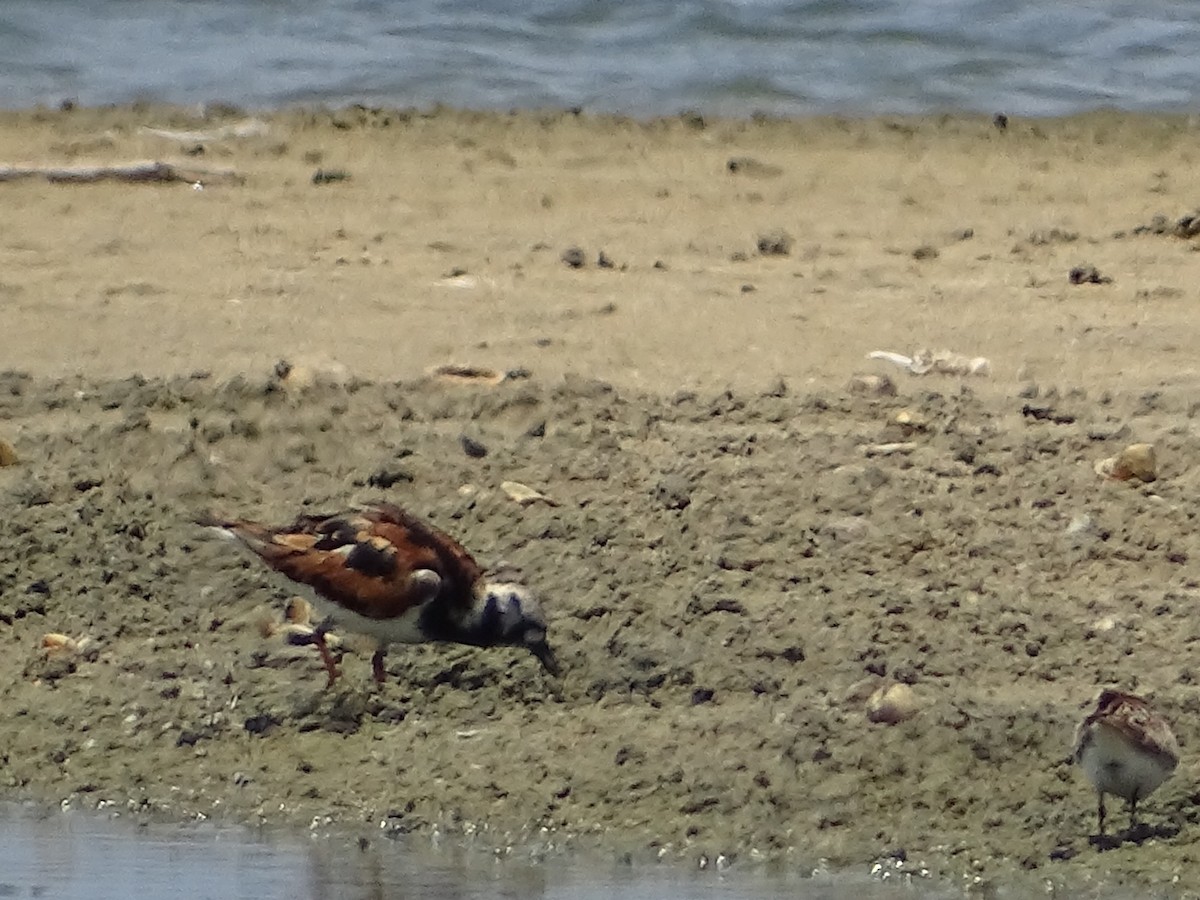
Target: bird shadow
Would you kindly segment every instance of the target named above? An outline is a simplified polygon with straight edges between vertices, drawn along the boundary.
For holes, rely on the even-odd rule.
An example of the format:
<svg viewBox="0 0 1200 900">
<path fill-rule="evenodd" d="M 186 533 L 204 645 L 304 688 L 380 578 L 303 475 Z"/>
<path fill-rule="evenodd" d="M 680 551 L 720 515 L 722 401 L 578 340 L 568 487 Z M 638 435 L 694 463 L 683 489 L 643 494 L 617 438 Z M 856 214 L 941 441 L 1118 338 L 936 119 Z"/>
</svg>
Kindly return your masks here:
<svg viewBox="0 0 1200 900">
<path fill-rule="evenodd" d="M 1089 836 L 1088 843 L 1100 852 L 1113 850 L 1127 844 L 1131 844 L 1139 846 L 1152 839 L 1167 839 L 1175 837 L 1181 830 L 1178 825 L 1170 824 L 1163 824 L 1153 825 L 1146 823 L 1139 823 L 1130 827 L 1112 834 L 1097 834 Z"/>
</svg>

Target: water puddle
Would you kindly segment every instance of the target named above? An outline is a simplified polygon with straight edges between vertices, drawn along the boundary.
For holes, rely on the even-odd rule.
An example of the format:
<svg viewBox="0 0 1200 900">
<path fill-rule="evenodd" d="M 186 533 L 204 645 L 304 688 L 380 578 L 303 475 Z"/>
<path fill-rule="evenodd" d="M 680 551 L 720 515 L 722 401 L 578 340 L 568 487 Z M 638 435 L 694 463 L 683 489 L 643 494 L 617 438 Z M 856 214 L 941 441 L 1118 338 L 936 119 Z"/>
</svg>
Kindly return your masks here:
<svg viewBox="0 0 1200 900">
<path fill-rule="evenodd" d="M 46 898 L 50 900 L 147 900 L 182 897 L 198 900 L 364 900 L 386 897 L 456 900 L 500 897 L 587 900 L 703 900 L 720 897 L 741 900 L 870 900 L 902 896 L 907 900 L 952 895 L 943 887 L 922 881 L 903 887 L 867 877 L 772 875 L 753 868 L 698 871 L 678 865 L 628 865 L 581 860 L 566 854 L 535 861 L 523 856 L 498 859 L 477 849 L 422 849 L 381 836 L 362 845 L 344 837 L 320 837 L 210 825 L 145 825 L 81 813 L 36 814 L 21 808 L 0 808 L 0 898 Z"/>
</svg>

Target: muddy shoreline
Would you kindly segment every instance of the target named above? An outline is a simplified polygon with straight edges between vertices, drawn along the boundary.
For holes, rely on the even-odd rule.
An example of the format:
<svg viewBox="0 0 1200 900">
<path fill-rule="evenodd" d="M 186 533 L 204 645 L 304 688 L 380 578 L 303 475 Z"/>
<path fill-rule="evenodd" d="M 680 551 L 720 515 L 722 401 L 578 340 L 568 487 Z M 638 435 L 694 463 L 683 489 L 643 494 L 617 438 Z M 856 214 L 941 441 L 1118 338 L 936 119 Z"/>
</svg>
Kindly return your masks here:
<svg viewBox="0 0 1200 900">
<path fill-rule="evenodd" d="M 1175 836 L 1098 855 L 1090 846 L 1093 796 L 1066 760 L 1073 725 L 1100 683 L 1147 690 L 1194 747 L 1190 610 L 1196 591 L 1186 544 L 1195 474 L 1177 466 L 1197 451 L 1184 401 L 1107 398 L 1062 389 L 1045 400 L 1075 418 L 1069 426 L 1021 414 L 1028 397 L 986 402 L 960 384 L 911 379 L 894 398 L 792 390 L 644 395 L 585 378 L 549 384 L 530 377 L 491 387 L 357 381 L 290 388 L 268 374 L 225 383 L 203 378 L 56 381 L 7 375 L 0 402 L 20 463 L 0 470 L 3 609 L 6 794 L 90 808 L 112 804 L 156 816 L 458 833 L 501 845 L 541 840 L 679 857 L 859 866 L 897 852 L 947 874 L 1004 878 L 1019 871 L 1076 884 L 1096 878 L 1188 887 L 1197 816 L 1189 763 L 1145 806 L 1148 819 L 1181 828 Z M 279 611 L 289 595 L 240 555 L 190 525 L 190 513 L 214 504 L 270 519 L 381 495 L 402 502 L 460 536 L 482 559 L 516 564 L 544 594 L 567 675 L 555 682 L 521 652 L 422 647 L 389 655 L 389 684 L 373 688 L 367 656 L 347 654 L 345 679 L 328 692 L 316 653 L 263 638 L 258 623 Z M 1100 482 L 1090 464 L 1132 430 L 1158 437 L 1166 478 L 1146 487 Z M 863 701 L 875 684 L 909 683 L 921 706 L 915 719 L 893 726 L 868 723 Z M 870 459 L 862 448 L 887 438 L 902 408 L 927 421 L 911 453 Z M 517 505 L 498 486 L 512 479 L 542 490 L 560 505 Z M 42 650 L 47 631 L 88 640 L 78 653 Z M 458 438 L 467 431 L 490 450 L 481 460 L 462 453 Z M 386 491 L 369 483 L 386 469 L 395 480 Z M 1067 528 L 1081 514 L 1093 523 L 1083 535 Z"/>
</svg>

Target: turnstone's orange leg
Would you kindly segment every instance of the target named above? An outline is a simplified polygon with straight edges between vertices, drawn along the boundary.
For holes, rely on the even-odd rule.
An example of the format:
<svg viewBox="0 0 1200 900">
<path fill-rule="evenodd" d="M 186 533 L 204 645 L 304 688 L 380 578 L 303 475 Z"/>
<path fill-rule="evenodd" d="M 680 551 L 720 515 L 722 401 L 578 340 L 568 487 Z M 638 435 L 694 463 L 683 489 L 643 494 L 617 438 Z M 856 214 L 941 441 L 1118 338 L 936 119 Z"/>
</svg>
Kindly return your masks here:
<svg viewBox="0 0 1200 900">
<path fill-rule="evenodd" d="M 372 659 L 373 676 L 376 683 L 383 685 L 386 680 L 386 673 L 384 667 L 385 648 L 381 646 L 375 650 Z"/>
<path fill-rule="evenodd" d="M 317 647 L 328 674 L 327 688 L 332 687 L 336 680 L 341 674 L 327 645 L 325 638 L 325 633 L 329 623 L 326 622 L 317 627 L 313 633 L 313 641 Z"/>
</svg>

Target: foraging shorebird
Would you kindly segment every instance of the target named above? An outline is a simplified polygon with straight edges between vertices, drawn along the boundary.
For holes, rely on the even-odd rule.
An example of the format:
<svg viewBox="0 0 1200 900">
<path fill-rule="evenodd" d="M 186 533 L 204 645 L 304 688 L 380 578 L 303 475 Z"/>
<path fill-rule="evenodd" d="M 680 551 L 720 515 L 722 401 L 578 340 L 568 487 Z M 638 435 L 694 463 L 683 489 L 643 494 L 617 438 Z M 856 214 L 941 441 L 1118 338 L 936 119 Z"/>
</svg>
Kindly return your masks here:
<svg viewBox="0 0 1200 900">
<path fill-rule="evenodd" d="M 1176 739 L 1167 721 L 1142 698 L 1108 688 L 1100 693 L 1095 707 L 1081 722 L 1076 733 L 1074 756 L 1098 794 L 1099 835 L 1105 834 L 1105 794 L 1112 794 L 1127 800 L 1130 815 L 1130 828 L 1136 827 L 1136 804 L 1153 792 L 1172 774 L 1178 763 L 1180 752 Z"/>
<path fill-rule="evenodd" d="M 314 605 L 326 618 L 313 632 L 312 642 L 318 647 L 331 686 L 340 675 L 324 637 L 334 625 L 375 638 L 377 645 L 372 661 L 374 680 L 384 682 L 384 656 L 389 643 L 453 642 L 481 647 L 512 646 L 527 648 L 552 675 L 560 670 L 547 640 L 547 623 L 537 602 L 526 587 L 509 581 L 490 581 L 468 551 L 449 535 L 392 504 L 380 503 L 334 515 L 301 515 L 288 526 L 272 527 L 244 520 L 203 517 L 197 522 L 245 545 L 272 569 L 308 589 Z"/>
</svg>

